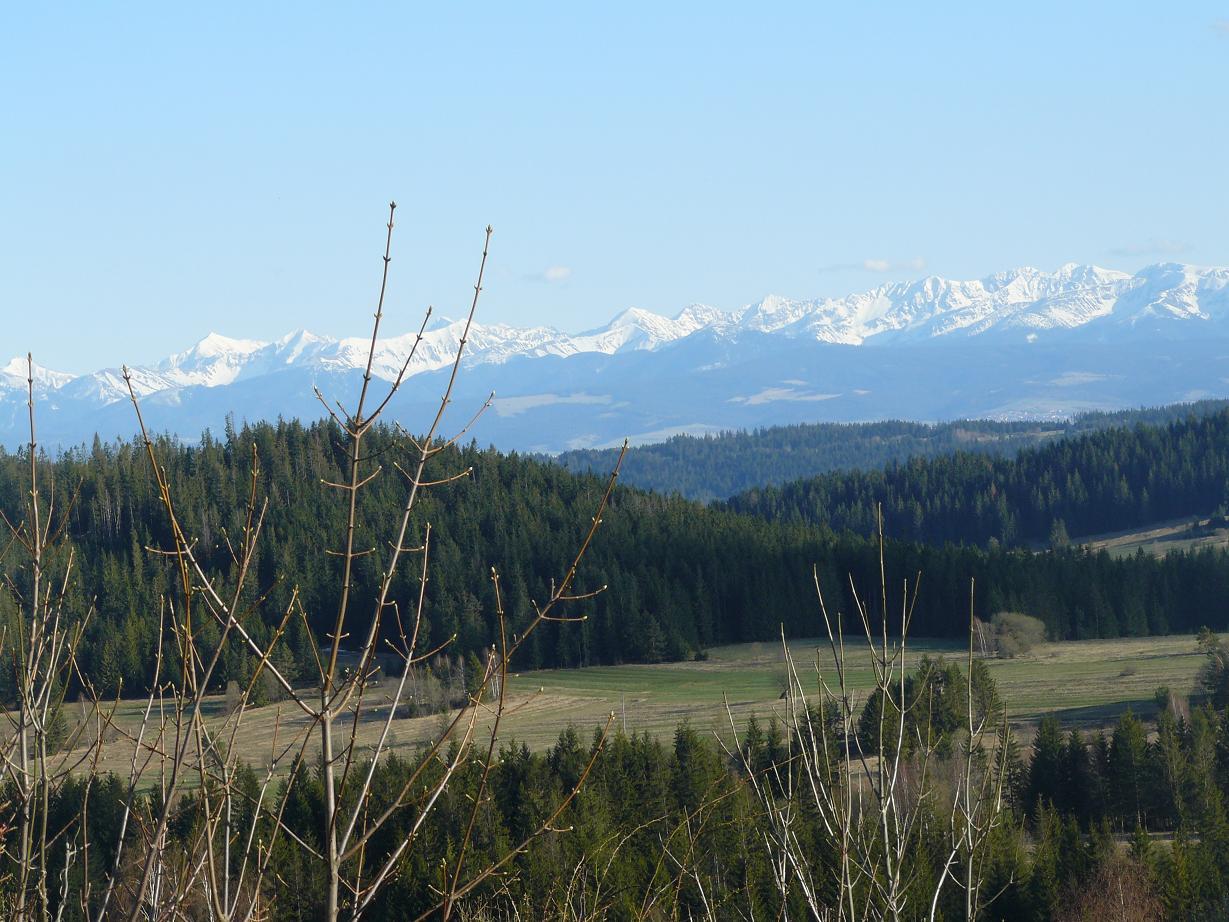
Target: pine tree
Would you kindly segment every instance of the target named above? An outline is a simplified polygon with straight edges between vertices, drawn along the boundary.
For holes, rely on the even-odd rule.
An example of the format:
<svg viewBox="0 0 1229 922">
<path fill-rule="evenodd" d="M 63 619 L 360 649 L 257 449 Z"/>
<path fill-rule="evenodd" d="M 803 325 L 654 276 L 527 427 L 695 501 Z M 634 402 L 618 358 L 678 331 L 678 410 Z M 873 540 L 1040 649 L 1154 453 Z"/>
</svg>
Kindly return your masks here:
<svg viewBox="0 0 1229 922">
<path fill-rule="evenodd" d="M 1040 723 L 1033 744 L 1033 751 L 1029 771 L 1028 796 L 1029 810 L 1037 811 L 1042 806 L 1054 807 L 1061 798 L 1061 789 L 1063 777 L 1064 748 L 1059 721 L 1052 715 L 1046 715 Z M 1036 818 L 1039 823 L 1041 814 L 1037 813 Z"/>
</svg>

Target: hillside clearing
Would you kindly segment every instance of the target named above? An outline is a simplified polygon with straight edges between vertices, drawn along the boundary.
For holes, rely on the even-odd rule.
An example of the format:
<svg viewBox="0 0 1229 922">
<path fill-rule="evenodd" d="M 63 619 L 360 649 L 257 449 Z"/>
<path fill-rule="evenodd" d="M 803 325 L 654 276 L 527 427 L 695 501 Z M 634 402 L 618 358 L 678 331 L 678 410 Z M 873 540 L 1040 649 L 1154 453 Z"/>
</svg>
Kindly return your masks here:
<svg viewBox="0 0 1229 922">
<path fill-rule="evenodd" d="M 1175 551 L 1187 551 L 1203 548 L 1229 548 L 1229 528 L 1213 527 L 1208 516 L 1193 516 L 1157 523 L 1137 529 L 1076 539 L 1075 543 L 1094 551 L 1104 550 L 1116 557 L 1130 556 L 1141 550 L 1157 558 Z"/>
<path fill-rule="evenodd" d="M 783 715 L 784 660 L 780 644 L 761 642 L 714 648 L 706 661 L 539 671 L 515 675 L 508 682 L 509 706 L 500 729 L 501 740 L 524 742 L 536 750 L 551 745 L 565 727 L 573 726 L 586 737 L 609 720 L 612 726 L 668 738 L 681 722 L 729 738 L 731 717 L 740 732 L 751 714 L 763 720 Z M 1181 696 L 1190 692 L 1203 659 L 1191 634 L 1165 637 L 1047 643 L 1027 656 L 1011 660 L 987 659 L 1016 729 L 1027 740 L 1036 721 L 1046 713 L 1056 713 L 1065 724 L 1091 728 L 1109 725 L 1128 707 L 1140 714 L 1151 714 L 1155 689 L 1165 685 Z M 288 702 L 245 710 L 233 740 L 252 762 L 267 763 L 274 748 L 283 749 L 306 729 L 305 717 Z M 389 739 L 396 749 L 409 751 L 439 735 L 444 716 L 395 719 Z M 790 650 L 805 684 L 814 687 L 816 657 L 826 678 L 831 676 L 831 650 L 813 640 L 790 641 Z M 869 660 L 865 647 L 850 643 L 848 677 L 859 692 L 871 686 Z M 356 738 L 361 749 L 373 747 L 382 729 L 386 708 L 374 707 L 361 717 Z M 956 643 L 926 640 L 911 643 L 908 657 L 912 668 L 922 654 L 962 658 L 965 651 Z M 100 767 L 126 775 L 131 761 L 131 743 L 121 738 L 106 745 Z M 116 722 L 129 733 L 137 728 L 143 703 L 127 700 L 119 705 Z M 224 715 L 222 695 L 209 699 L 210 722 L 228 737 L 233 722 Z M 491 714 L 484 708 L 474 726 L 480 731 L 488 725 Z"/>
</svg>

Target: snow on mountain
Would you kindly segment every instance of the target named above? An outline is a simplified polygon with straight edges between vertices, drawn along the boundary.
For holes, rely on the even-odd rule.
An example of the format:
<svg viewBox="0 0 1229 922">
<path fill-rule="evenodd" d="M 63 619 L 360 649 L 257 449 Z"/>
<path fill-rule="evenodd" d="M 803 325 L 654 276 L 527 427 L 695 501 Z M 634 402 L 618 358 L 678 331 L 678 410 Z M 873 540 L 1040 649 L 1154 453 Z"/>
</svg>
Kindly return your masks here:
<svg viewBox="0 0 1229 922">
<path fill-rule="evenodd" d="M 574 334 L 543 326 L 526 328 L 476 322 L 469 328 L 465 361 L 476 381 L 500 389 L 505 424 L 531 427 L 530 417 L 603 402 L 612 428 L 629 412 L 638 374 L 689 375 L 698 381 L 689 397 L 655 390 L 650 401 L 655 413 L 685 399 L 709 413 L 702 425 L 759 424 L 771 403 L 789 418 L 808 403 L 835 417 L 859 402 L 869 412 L 873 379 L 857 387 L 829 374 L 852 357 L 836 359 L 833 346 L 874 347 L 877 367 L 910 349 L 909 362 L 919 376 L 936 375 L 964 343 L 981 352 L 1011 348 L 1017 381 L 950 379 L 951 393 L 933 392 L 934 415 L 982 412 L 973 404 L 993 398 L 993 412 L 1052 412 L 1076 399 L 1071 388 L 1084 389 L 1087 407 L 1120 404 L 1138 367 L 1119 367 L 1114 345 L 1136 354 L 1169 343 L 1176 400 L 1229 391 L 1229 375 L 1184 383 L 1192 343 L 1229 353 L 1229 270 L 1160 263 L 1133 274 L 1069 263 L 1052 272 L 1023 267 L 974 280 L 923 279 L 889 284 L 839 298 L 794 299 L 773 295 L 733 311 L 692 303 L 672 318 L 630 307 L 603 326 Z M 153 364 L 129 368 L 135 393 L 166 408 L 215 407 L 239 397 L 202 397 L 215 389 L 240 388 L 249 403 L 234 409 L 257 414 L 314 412 L 295 402 L 319 376 L 353 373 L 366 367 L 370 338 L 333 339 L 299 329 L 273 342 L 208 335 L 192 347 Z M 86 436 L 99 411 L 128 401 L 127 388 L 118 367 L 76 376 L 36 368 L 37 388 L 63 418 L 73 440 Z M 385 380 L 437 371 L 451 365 L 464 332 L 464 321 L 435 317 L 419 339 L 417 331 L 378 340 L 372 373 Z M 13 419 L 26 385 L 25 359 L 18 358 L 0 369 L 0 407 Z M 748 361 L 748 353 L 763 365 L 719 400 L 704 392 L 704 386 Z M 1023 351 L 1048 345 L 1051 364 L 1025 378 Z M 598 394 L 582 377 L 601 360 L 609 393 Z M 1094 375 L 1076 359 L 1094 343 L 1106 357 Z M 788 354 L 798 363 L 789 381 L 775 375 Z M 711 408 L 718 405 L 756 416 L 721 418 Z M 684 414 L 671 424 L 685 427 L 702 424 Z M 555 378 L 564 372 L 575 377 L 568 391 Z M 650 414 L 645 431 L 658 431 L 661 420 Z M 500 376 L 499 368 L 513 361 L 516 371 Z M 1062 381 L 1063 391 L 1039 395 Z M 862 366 L 873 360 L 857 349 Z"/>
<path fill-rule="evenodd" d="M 694 332 L 703 327 L 694 314 L 670 319 L 639 308 L 629 308 L 618 315 L 606 326 L 571 337 L 560 335 L 560 345 L 575 352 L 596 352 L 608 354 L 635 349 L 654 349 Z"/>
<path fill-rule="evenodd" d="M 637 308 L 626 309 L 605 326 L 572 335 L 547 327 L 517 328 L 502 324 L 472 324 L 466 360 L 471 364 L 501 363 L 514 357 L 569 356 L 584 353 L 613 354 L 636 350 L 655 350 L 703 330 L 724 337 L 750 332 L 850 345 L 924 341 L 939 337 L 1077 330 L 1108 319 L 1114 327 L 1129 329 L 1172 320 L 1214 321 L 1229 316 L 1229 269 L 1207 269 L 1171 264 L 1149 266 L 1135 275 L 1070 263 L 1051 273 L 1025 267 L 967 282 L 933 277 L 888 285 L 838 298 L 796 300 L 772 295 L 733 312 L 693 303 L 672 319 Z M 334 340 L 300 330 L 271 343 L 210 334 L 197 344 L 156 364 L 132 369 L 137 396 L 188 386 L 216 387 L 294 366 L 337 372 L 365 366 L 369 342 L 365 337 Z M 411 375 L 448 366 L 456 353 L 465 322 L 442 319 L 431 324 L 416 347 L 414 333 L 379 340 L 373 370 L 379 378 L 394 379 L 413 350 L 407 373 Z M 127 396 L 118 370 L 108 369 L 78 378 L 48 371 L 38 381 L 46 388 L 104 404 Z M 24 383 L 23 361 L 16 359 L 0 371 L 0 382 L 13 386 Z"/>
<path fill-rule="evenodd" d="M 16 356 L 0 369 L 0 388 L 16 388 L 24 391 L 28 387 L 29 370 L 28 359 L 23 356 Z M 34 363 L 33 376 L 35 383 L 39 388 L 56 389 L 74 378 L 71 374 L 51 370 Z"/>
<path fill-rule="evenodd" d="M 918 281 L 890 284 L 841 298 L 798 302 L 771 296 L 737 314 L 740 327 L 763 332 L 807 336 L 823 342 L 857 345 L 876 339 L 883 343 L 956 335 L 978 335 L 994 329 L 1074 329 L 1112 312 L 1117 299 L 1135 283 L 1129 274 L 1071 264 L 1051 274 L 1027 267 L 971 281 L 951 281 L 932 276 Z"/>
<path fill-rule="evenodd" d="M 1117 323 L 1133 327 L 1171 320 L 1195 320 L 1212 321 L 1229 317 L 1229 268 L 1203 269 L 1171 263 L 1151 266 L 1142 270 L 1133 278 L 1130 290 L 1119 300 L 1114 319 Z"/>
<path fill-rule="evenodd" d="M 157 369 L 174 385 L 182 386 L 189 385 L 217 386 L 233 383 L 244 371 L 250 358 L 268 347 L 268 343 L 252 340 L 230 338 L 216 333 L 210 333 L 187 351 L 173 355 L 158 364 Z"/>
<path fill-rule="evenodd" d="M 128 391 L 120 368 L 108 368 L 73 378 L 55 390 L 54 394 L 59 398 L 100 405 L 104 405 L 128 399 Z M 138 367 L 130 370 L 134 393 L 139 397 L 175 389 L 178 385 L 169 377 L 151 369 Z"/>
</svg>

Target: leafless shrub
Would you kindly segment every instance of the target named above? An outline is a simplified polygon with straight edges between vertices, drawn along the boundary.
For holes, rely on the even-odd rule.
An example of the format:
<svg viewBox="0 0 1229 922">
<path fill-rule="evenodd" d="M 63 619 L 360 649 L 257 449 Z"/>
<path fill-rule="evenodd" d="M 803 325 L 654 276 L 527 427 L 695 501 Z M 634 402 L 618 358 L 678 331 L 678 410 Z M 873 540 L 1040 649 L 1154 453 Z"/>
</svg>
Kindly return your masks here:
<svg viewBox="0 0 1229 922">
<path fill-rule="evenodd" d="M 1034 648 L 1046 640 L 1046 632 L 1044 622 L 1037 618 L 1017 612 L 998 612 L 992 616 L 991 625 L 995 650 L 1003 658 L 1012 658 L 1029 653 Z"/>
<path fill-rule="evenodd" d="M 1109 856 L 1100 866 L 1091 880 L 1070 892 L 1056 915 L 1056 922 L 1150 922 L 1164 917 L 1164 907 L 1159 895 L 1154 874 L 1146 864 L 1126 854 L 1115 854 Z"/>
<path fill-rule="evenodd" d="M 510 636 L 501 599 L 500 576 L 493 570 L 496 636 L 480 675 L 465 677 L 447 647 L 421 648 L 432 540 L 431 525 L 419 525 L 414 514 L 424 492 L 464 478 L 469 472 L 434 476 L 431 461 L 462 438 L 490 401 L 453 437 L 440 435 L 482 289 L 491 232 L 489 226 L 464 328 L 437 411 L 421 438 L 406 436 L 407 456 L 386 470 L 367 456 L 365 441 L 402 385 L 427 325 L 429 311 L 401 368 L 382 395 L 374 394 L 373 369 L 391 261 L 394 203 L 389 210 L 380 289 L 362 384 L 350 409 L 316 394 L 346 438 L 345 479 L 325 485 L 338 491 L 346 511 L 344 529 L 321 553 L 341 560 L 332 630 L 321 644 L 312 639 L 317 674 L 301 683 L 280 668 L 279 644 L 291 619 L 310 620 L 297 591 L 275 616 L 272 640 L 261 646 L 247 626 L 251 598 L 266 599 L 266 587 L 250 587 L 269 500 L 261 498 L 261 470 L 254 445 L 241 537 L 229 547 L 232 569 L 224 578 L 206 569 L 196 557 L 197 538 L 186 531 L 126 368 L 125 377 L 152 474 L 173 537 L 172 546 L 148 549 L 174 570 L 176 590 L 163 600 L 154 678 L 134 730 L 114 720 L 117 702 L 103 702 L 77 668 L 74 654 L 90 612 L 67 612 L 64 600 L 73 569 L 72 553 L 59 551 L 67 511 L 43 508 L 35 438 L 33 365 L 30 361 L 29 501 L 22 522 L 6 522 L 11 538 L 0 550 L 25 554 L 5 586 L 22 610 L 17 634 L 0 638 L 20 663 L 15 713 L 7 714 L 12 732 L 3 740 L 5 769 L 18 797 L 11 808 L 14 835 L 2 840 L 20 870 L 12 916 L 49 919 L 53 906 L 75 905 L 90 919 L 178 919 L 253 920 L 265 918 L 276 869 L 271 867 L 275 844 L 286 839 L 313 863 L 326 887 L 321 919 L 359 918 L 402 866 L 438 799 L 463 765 L 480 774 L 467 825 L 441 872 L 434 915 L 447 921 L 483 883 L 497 879 L 512 858 L 549 831 L 588 777 L 592 758 L 575 786 L 527 839 L 484 867 L 471 867 L 466 857 L 480 815 L 490 800 L 488 785 L 506 698 L 508 663 L 542 623 L 580 620 L 565 608 L 598 593 L 576 590 L 577 571 L 602 522 L 618 473 L 615 469 L 571 565 L 553 581 L 524 629 Z M 78 771 L 92 784 L 103 748 L 128 746 L 127 798 L 101 892 L 91 892 L 90 845 L 83 816 L 64 829 L 48 829 L 48 803 L 53 790 Z M 377 768 L 395 743 L 394 721 L 425 710 L 441 714 L 438 737 L 424 747 L 402 787 L 376 804 L 372 788 Z M 317 762 L 323 795 L 319 847 L 302 839 L 282 820 L 299 775 L 275 785 L 279 764 Z M 359 547 L 359 495 L 375 478 L 395 473 L 406 486 L 398 522 L 377 548 Z M 242 783 L 244 763 L 257 760 L 235 744 L 250 704 L 280 698 L 283 703 L 263 766 L 252 783 Z M 249 680 L 227 685 L 221 721 L 206 719 L 206 702 L 226 650 L 236 647 L 256 663 Z M 64 693 L 73 677 L 87 690 L 74 736 L 62 744 L 71 755 L 53 760 Z M 352 592 L 356 561 L 380 554 L 378 590 L 367 611 Z M 367 847 L 392 818 L 408 812 L 415 818 L 408 834 L 386 855 Z M 66 849 L 66 863 L 84 873 L 64 876 L 58 896 L 52 894 L 47 849 Z M 191 796 L 195 814 L 187 838 L 170 836 L 172 819 Z M 415 598 L 396 598 L 394 579 L 403 564 L 418 574 Z M 372 682 L 390 656 L 380 639 L 391 632 L 398 679 Z M 374 746 L 359 745 L 358 729 L 373 714 L 380 732 Z M 354 659 L 343 664 L 342 640 L 346 639 Z"/>
<path fill-rule="evenodd" d="M 235 680 L 232 679 L 227 682 L 224 692 L 223 703 L 224 710 L 227 715 L 232 714 L 241 709 L 244 704 L 244 695 L 238 684 Z"/>
<path fill-rule="evenodd" d="M 992 833 L 1003 823 L 1008 730 L 1005 713 L 980 712 L 975 705 L 973 673 L 976 630 L 970 586 L 970 625 L 965 688 L 967 720 L 956 756 L 944 759 L 927 720 L 914 720 L 911 710 L 926 703 L 920 699 L 910 704 L 907 694 L 908 638 L 917 584 L 905 582 L 894 625 L 883 564 L 882 520 L 880 516 L 881 580 L 877 610 L 853 587 L 861 635 L 855 642 L 845 638 L 842 615 L 829 616 L 816 570 L 815 586 L 828 638 L 828 656 L 817 656 L 812 680 L 805 684 L 782 636 L 788 672 L 788 754 L 785 762 L 758 773 L 742 749 L 729 747 L 732 756 L 739 759 L 768 820 L 762 841 L 778 891 L 783 899 L 793 890 L 801 893 L 813 919 L 846 922 L 865 919 L 937 918 L 944 890 L 957 886 L 964 894 L 965 918 L 974 919 L 997 895 L 983 892 Z M 918 894 L 909 857 L 920 824 L 935 813 L 946 818 L 946 851 L 936 880 L 928 892 Z M 878 708 L 868 732 L 858 732 L 861 704 L 851 685 L 848 641 L 865 647 L 873 673 L 872 695 L 904 705 Z M 818 867 L 799 836 L 801 818 L 811 810 L 820 818 L 825 835 L 834 843 L 835 867 Z"/>
<path fill-rule="evenodd" d="M 54 898 L 57 882 L 48 878 L 48 851 L 67 831 L 51 827 L 48 807 L 55 793 L 81 763 L 90 760 L 89 750 L 74 763 L 54 756 L 63 749 L 72 747 L 87 733 L 87 721 L 81 721 L 69 732 L 63 696 L 76 671 L 75 651 L 93 609 L 73 610 L 68 599 L 74 572 L 74 555 L 63 539 L 71 509 L 55 509 L 40 483 L 34 392 L 33 358 L 27 355 L 27 385 L 29 430 L 26 502 L 20 522 L 3 518 L 9 535 L 0 550 L 7 566 L 2 586 L 19 614 L 12 631 L 0 635 L 0 653 L 13 663 L 15 710 L 4 713 L 9 729 L 0 742 L 0 754 L 13 799 L 7 806 L 12 815 L 5 820 L 6 835 L 1 846 L 17 866 L 12 912 L 16 918 L 45 915 Z"/>
</svg>

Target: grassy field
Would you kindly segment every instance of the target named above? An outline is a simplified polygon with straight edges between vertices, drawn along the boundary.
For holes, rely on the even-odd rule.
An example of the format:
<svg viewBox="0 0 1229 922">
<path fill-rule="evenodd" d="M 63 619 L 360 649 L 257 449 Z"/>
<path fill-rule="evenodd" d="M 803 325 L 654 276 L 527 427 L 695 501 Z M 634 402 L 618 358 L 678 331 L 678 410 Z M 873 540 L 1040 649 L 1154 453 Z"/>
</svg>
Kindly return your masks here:
<svg viewBox="0 0 1229 922">
<path fill-rule="evenodd" d="M 743 720 L 751 713 L 766 715 L 780 709 L 784 675 L 783 655 L 779 645 L 765 643 L 716 648 L 707 662 L 547 671 L 521 676 L 520 683 L 537 682 L 546 698 L 565 703 L 578 714 L 576 724 L 593 723 L 599 715 L 613 709 L 621 719 L 625 703 L 628 727 L 668 733 L 684 718 L 697 727 L 728 728 L 725 705 Z M 1028 656 L 1012 660 L 986 660 L 1016 723 L 1033 723 L 1047 712 L 1057 712 L 1064 721 L 1090 726 L 1112 722 L 1126 707 L 1149 713 L 1156 688 L 1165 684 L 1179 694 L 1189 692 L 1202 661 L 1192 636 L 1046 644 Z M 866 689 L 872 684 L 867 654 L 861 649 L 851 652 L 850 678 L 855 688 Z M 922 653 L 961 658 L 966 654 L 957 644 L 921 640 L 913 645 L 912 662 Z M 791 654 L 806 682 L 804 667 L 816 661 L 816 642 L 791 642 Z M 826 646 L 817 649 L 821 664 L 830 675 L 831 657 Z M 533 727 L 535 742 L 546 728 Z"/>
<path fill-rule="evenodd" d="M 1205 547 L 1229 547 L 1229 529 L 1210 527 L 1208 516 L 1195 516 L 1153 524 L 1141 529 L 1086 537 L 1076 539 L 1075 543 L 1086 546 L 1092 550 L 1105 550 L 1117 557 L 1133 555 L 1140 550 L 1159 558 L 1172 551 L 1185 551 Z"/>
<path fill-rule="evenodd" d="M 740 731 L 751 713 L 765 719 L 783 709 L 784 658 L 779 644 L 757 643 L 712 649 L 706 662 L 621 666 L 531 672 L 509 678 L 509 705 L 499 735 L 539 748 L 551 744 L 569 724 L 586 736 L 607 722 L 668 737 L 684 719 L 701 731 L 731 735 L 728 709 Z M 1128 706 L 1142 715 L 1151 714 L 1155 689 L 1166 685 L 1179 695 L 1189 692 L 1202 661 L 1192 636 L 1164 637 L 1046 644 L 1018 660 L 987 660 L 1021 738 L 1027 741 L 1038 718 L 1055 711 L 1065 723 L 1090 727 L 1110 725 Z M 246 710 L 234 738 L 249 761 L 265 762 L 276 740 L 283 746 L 306 728 L 305 720 L 292 704 L 286 703 Z M 392 739 L 397 748 L 412 749 L 438 734 L 442 716 L 395 720 Z M 804 681 L 814 682 L 815 642 L 793 641 L 789 647 Z M 870 668 L 865 648 L 851 648 L 849 676 L 855 687 L 864 689 L 870 686 Z M 357 736 L 359 747 L 373 747 L 383 726 L 383 715 L 378 708 L 360 721 Z M 132 746 L 122 740 L 107 746 L 102 767 L 127 773 Z M 962 658 L 960 646 L 949 642 L 919 641 L 912 645 L 911 664 L 922 653 Z M 141 706 L 138 702 L 122 703 L 118 721 L 135 728 Z M 222 725 L 221 697 L 209 701 L 210 720 Z M 832 660 L 826 646 L 818 649 L 826 673 Z M 478 726 L 485 726 L 490 714 L 483 714 Z"/>
</svg>

